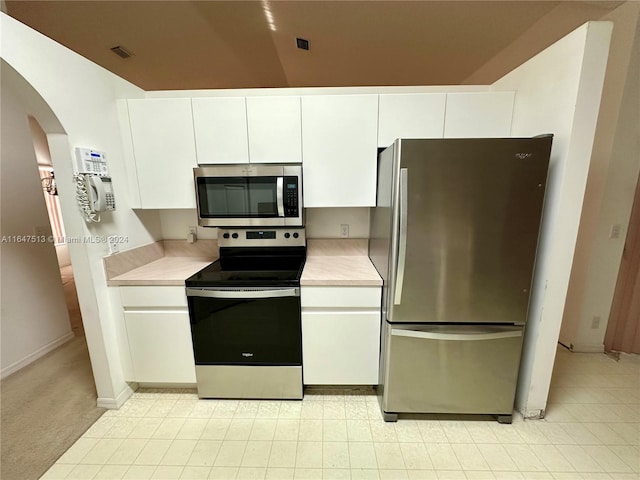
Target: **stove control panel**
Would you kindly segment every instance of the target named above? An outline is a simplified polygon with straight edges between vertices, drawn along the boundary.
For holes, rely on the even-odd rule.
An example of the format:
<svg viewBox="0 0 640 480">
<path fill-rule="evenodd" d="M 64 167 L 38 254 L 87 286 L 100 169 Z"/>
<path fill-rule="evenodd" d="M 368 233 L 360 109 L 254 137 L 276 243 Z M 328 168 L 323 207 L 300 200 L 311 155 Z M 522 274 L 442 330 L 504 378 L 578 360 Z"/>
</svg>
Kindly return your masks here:
<svg viewBox="0 0 640 480">
<path fill-rule="evenodd" d="M 280 227 L 276 228 L 218 228 L 218 245 L 222 247 L 260 246 L 306 246 L 305 228 L 301 227 Z"/>
</svg>

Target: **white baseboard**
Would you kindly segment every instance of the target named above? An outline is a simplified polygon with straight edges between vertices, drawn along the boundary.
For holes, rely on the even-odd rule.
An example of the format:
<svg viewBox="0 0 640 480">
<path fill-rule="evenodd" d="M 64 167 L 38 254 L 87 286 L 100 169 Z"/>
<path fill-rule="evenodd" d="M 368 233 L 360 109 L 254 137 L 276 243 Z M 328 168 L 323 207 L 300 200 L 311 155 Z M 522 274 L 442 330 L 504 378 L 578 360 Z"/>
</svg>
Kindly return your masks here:
<svg viewBox="0 0 640 480">
<path fill-rule="evenodd" d="M 534 410 L 526 410 L 520 414 L 522 414 L 524 419 L 530 420 L 534 420 L 543 419 L 545 415 L 545 410 L 543 409 L 538 409 Z"/>
<path fill-rule="evenodd" d="M 0 372 L 0 378 L 3 379 L 9 375 L 25 367 L 70 340 L 74 337 L 74 333 L 70 330 L 69 332 L 55 340 L 52 341 L 18 361 L 4 368 Z"/>
<path fill-rule="evenodd" d="M 572 352 L 577 353 L 604 353 L 604 344 L 580 344 L 572 343 L 569 348 Z"/>
<path fill-rule="evenodd" d="M 137 388 L 136 383 L 131 385 L 126 385 L 124 389 L 120 392 L 116 398 L 104 397 L 99 397 L 97 400 L 97 406 L 101 408 L 112 409 L 118 410 L 133 394 Z"/>
</svg>

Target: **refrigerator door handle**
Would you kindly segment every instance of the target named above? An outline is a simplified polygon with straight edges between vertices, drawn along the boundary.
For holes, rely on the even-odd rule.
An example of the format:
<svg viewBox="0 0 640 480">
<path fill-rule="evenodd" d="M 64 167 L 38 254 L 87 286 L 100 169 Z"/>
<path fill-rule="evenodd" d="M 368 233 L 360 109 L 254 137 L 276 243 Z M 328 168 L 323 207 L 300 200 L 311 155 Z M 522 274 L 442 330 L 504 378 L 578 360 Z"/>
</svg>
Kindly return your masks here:
<svg viewBox="0 0 640 480">
<path fill-rule="evenodd" d="M 522 329 L 511 331 L 484 333 L 465 334 L 451 333 L 443 333 L 408 330 L 394 328 L 390 331 L 392 336 L 399 336 L 435 340 L 469 341 L 491 340 L 500 339 L 522 337 Z"/>
<path fill-rule="evenodd" d="M 396 281 L 394 301 L 394 305 L 399 305 L 401 301 L 403 285 L 406 256 L 407 241 L 408 191 L 408 168 L 400 168 L 400 184 L 399 227 L 398 264 L 396 274 Z"/>
</svg>

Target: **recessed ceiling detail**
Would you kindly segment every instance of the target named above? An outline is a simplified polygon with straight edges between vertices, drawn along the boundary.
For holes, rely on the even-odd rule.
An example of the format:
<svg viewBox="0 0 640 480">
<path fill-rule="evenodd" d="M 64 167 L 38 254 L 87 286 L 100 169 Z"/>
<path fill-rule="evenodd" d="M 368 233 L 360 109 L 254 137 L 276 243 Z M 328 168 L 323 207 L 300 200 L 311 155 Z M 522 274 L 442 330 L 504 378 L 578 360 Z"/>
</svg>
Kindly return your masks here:
<svg viewBox="0 0 640 480">
<path fill-rule="evenodd" d="M 296 38 L 296 42 L 297 46 L 298 49 L 309 50 L 309 41 L 305 39 L 301 38 Z"/>
<path fill-rule="evenodd" d="M 124 59 L 127 59 L 134 55 L 128 50 L 122 46 L 118 45 L 111 48 L 110 49 L 111 51 L 120 57 Z"/>
<path fill-rule="evenodd" d="M 80 0 L 3 0 L 9 15 L 145 90 L 237 89 L 250 88 L 425 85 L 462 85 L 476 72 L 486 66 L 480 83 L 490 83 L 533 56 L 588 20 L 597 20 L 624 3 L 620 1 L 474 0 L 442 1 L 381 0 L 373 1 L 343 0 L 221 0 L 211 1 L 189 0 L 102 1 Z M 136 55 L 135 61 L 124 61 L 109 51 L 114 45 Z M 301 34 L 308 43 L 313 38 L 314 51 L 303 54 L 294 39 Z M 508 54 L 508 61 L 493 65 L 490 61 L 517 43 L 521 48 Z M 527 36 L 526 46 L 516 41 Z"/>
</svg>

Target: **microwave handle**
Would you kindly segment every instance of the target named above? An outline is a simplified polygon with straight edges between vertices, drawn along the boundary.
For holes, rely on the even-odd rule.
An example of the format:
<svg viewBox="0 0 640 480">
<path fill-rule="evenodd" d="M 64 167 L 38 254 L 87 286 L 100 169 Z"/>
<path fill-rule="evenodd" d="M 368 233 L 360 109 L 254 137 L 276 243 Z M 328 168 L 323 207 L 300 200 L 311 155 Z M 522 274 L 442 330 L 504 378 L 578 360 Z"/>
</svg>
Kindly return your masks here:
<svg viewBox="0 0 640 480">
<path fill-rule="evenodd" d="M 284 217 L 284 177 L 277 177 L 277 187 L 276 185 L 277 193 L 277 211 L 278 217 Z"/>
</svg>

